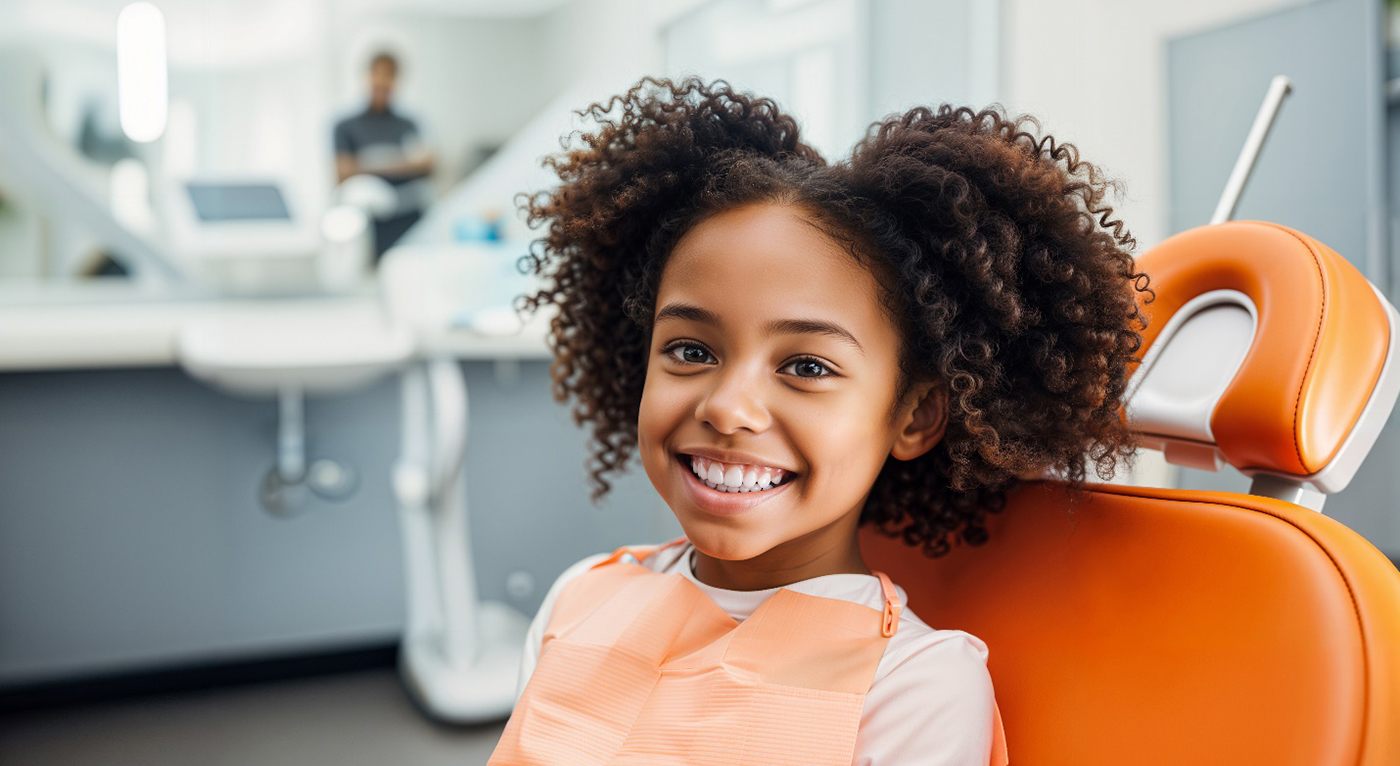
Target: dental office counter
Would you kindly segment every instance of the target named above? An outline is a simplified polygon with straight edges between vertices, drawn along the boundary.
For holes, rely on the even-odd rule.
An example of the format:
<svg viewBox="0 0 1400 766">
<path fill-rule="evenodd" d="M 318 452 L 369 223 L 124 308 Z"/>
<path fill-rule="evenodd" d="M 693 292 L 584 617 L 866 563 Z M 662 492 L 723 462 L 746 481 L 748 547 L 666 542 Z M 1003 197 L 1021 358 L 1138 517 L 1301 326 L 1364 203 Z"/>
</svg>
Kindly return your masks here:
<svg viewBox="0 0 1400 766">
<path fill-rule="evenodd" d="M 395 501 L 390 479 L 400 446 L 400 390 L 396 374 L 385 376 L 359 389 L 305 397 L 306 456 L 339 460 L 359 474 L 358 489 L 342 501 L 314 498 L 294 515 L 273 516 L 259 504 L 259 483 L 275 461 L 278 412 L 276 402 L 227 395 L 179 369 L 177 336 L 184 325 L 214 318 L 252 321 L 301 317 L 354 325 L 381 316 L 376 295 L 276 300 L 177 299 L 95 287 L 68 292 L 0 296 L 0 632 L 0 693 L 49 684 L 84 683 L 94 678 L 394 646 L 405 627 L 405 575 Z M 419 354 L 457 356 L 472 396 L 466 468 L 472 543 L 479 594 L 532 614 L 550 583 L 570 563 L 614 545 L 673 537 L 673 524 L 638 471 L 622 479 L 604 504 L 590 506 L 585 472 L 586 438 L 552 397 L 541 321 L 518 336 L 496 338 L 454 331 L 420 339 Z"/>
<path fill-rule="evenodd" d="M 344 318 L 352 326 L 383 315 L 378 297 L 370 292 L 348 297 L 265 299 L 177 299 L 132 295 L 130 286 L 121 290 L 55 291 L 41 298 L 0 295 L 0 372 L 176 366 L 177 335 L 182 327 L 196 320 L 262 318 L 272 309 L 291 320 L 303 317 Z M 463 330 L 420 334 L 420 352 L 452 356 L 464 360 L 541 360 L 549 358 L 544 342 L 544 321 L 535 320 L 516 335 L 485 335 Z"/>
</svg>

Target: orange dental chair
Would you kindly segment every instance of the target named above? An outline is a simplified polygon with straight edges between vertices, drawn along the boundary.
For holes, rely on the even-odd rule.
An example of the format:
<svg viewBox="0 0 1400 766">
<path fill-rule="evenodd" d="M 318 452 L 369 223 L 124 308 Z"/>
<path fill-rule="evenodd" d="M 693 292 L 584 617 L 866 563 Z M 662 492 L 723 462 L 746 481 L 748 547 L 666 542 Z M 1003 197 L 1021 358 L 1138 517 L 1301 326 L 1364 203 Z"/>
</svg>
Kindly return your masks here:
<svg viewBox="0 0 1400 766">
<path fill-rule="evenodd" d="M 981 547 L 960 546 L 935 561 L 896 541 L 867 532 L 862 540 L 867 560 L 906 587 L 911 607 L 933 627 L 964 629 L 986 640 L 1011 763 L 1016 766 L 1175 765 L 1376 766 L 1400 764 L 1400 573 L 1388 558 L 1355 532 L 1319 512 L 1326 495 L 1344 490 L 1381 431 L 1400 388 L 1395 362 L 1397 314 L 1361 274 L 1327 246 L 1284 226 L 1252 220 L 1199 227 L 1171 238 L 1137 260 L 1155 289 L 1141 360 L 1125 398 L 1128 418 L 1144 446 L 1161 450 L 1169 462 L 1212 469 L 1225 462 L 1254 479 L 1250 494 L 1093 484 L 1077 499 L 1052 480 L 1033 481 L 1012 492 L 1003 511 L 988 518 L 989 541 Z"/>
</svg>

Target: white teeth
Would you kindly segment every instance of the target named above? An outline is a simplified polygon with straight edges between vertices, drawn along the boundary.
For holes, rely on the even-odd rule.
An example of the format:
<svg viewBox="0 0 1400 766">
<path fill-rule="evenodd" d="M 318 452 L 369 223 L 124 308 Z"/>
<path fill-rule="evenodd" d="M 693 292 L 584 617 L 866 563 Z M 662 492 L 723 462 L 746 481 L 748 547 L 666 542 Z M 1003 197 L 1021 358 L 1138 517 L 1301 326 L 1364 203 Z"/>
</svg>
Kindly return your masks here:
<svg viewBox="0 0 1400 766">
<path fill-rule="evenodd" d="M 692 470 L 703 483 L 715 490 L 734 493 L 758 492 L 780 484 L 785 473 L 782 469 L 766 467 L 737 465 L 728 465 L 696 456 L 691 456 L 690 463 Z"/>
</svg>

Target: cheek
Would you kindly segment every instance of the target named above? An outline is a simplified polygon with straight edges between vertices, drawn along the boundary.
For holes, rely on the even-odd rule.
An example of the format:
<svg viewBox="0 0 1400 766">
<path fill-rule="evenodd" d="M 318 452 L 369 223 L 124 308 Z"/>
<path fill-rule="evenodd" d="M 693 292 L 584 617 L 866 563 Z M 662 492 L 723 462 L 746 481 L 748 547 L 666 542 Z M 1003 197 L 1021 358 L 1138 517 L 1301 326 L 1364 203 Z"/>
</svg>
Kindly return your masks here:
<svg viewBox="0 0 1400 766">
<path fill-rule="evenodd" d="M 653 366 L 648 369 L 638 414 L 638 433 L 639 445 L 645 459 L 646 453 L 664 449 L 664 442 L 667 436 L 676 429 L 686 412 L 683 387 L 677 385 L 663 372 L 656 370 Z"/>
<path fill-rule="evenodd" d="M 830 491 L 850 487 L 850 494 L 863 494 L 884 464 L 892 444 L 888 412 L 870 404 L 871 399 L 864 396 L 853 396 L 826 403 L 820 410 L 794 421 L 792 433 L 816 478 L 815 486 Z"/>
</svg>

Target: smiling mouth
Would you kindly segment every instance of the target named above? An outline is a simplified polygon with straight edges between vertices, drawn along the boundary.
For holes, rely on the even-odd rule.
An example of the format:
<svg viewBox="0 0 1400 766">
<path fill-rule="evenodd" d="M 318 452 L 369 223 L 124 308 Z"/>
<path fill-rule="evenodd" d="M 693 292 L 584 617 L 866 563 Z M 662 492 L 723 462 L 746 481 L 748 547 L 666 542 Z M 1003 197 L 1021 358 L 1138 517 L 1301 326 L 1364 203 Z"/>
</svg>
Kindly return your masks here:
<svg viewBox="0 0 1400 766">
<path fill-rule="evenodd" d="M 784 469 L 767 466 L 725 463 L 697 456 L 678 454 L 677 459 L 683 467 L 689 469 L 701 483 L 715 491 L 730 493 L 760 493 L 791 482 L 798 475 Z"/>
</svg>

